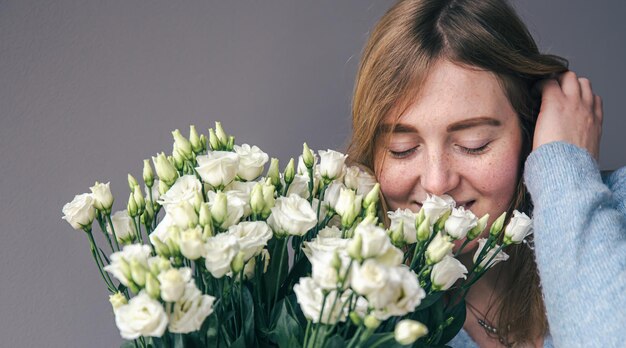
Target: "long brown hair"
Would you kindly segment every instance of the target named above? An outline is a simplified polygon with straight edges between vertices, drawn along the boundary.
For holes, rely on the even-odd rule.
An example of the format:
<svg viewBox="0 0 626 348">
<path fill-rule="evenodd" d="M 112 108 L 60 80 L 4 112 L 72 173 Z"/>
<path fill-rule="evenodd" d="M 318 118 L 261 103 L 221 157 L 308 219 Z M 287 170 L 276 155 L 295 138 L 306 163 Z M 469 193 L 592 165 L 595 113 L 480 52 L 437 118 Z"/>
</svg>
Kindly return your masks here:
<svg viewBox="0 0 626 348">
<path fill-rule="evenodd" d="M 381 163 L 375 156 L 375 143 L 382 120 L 390 115 L 396 120 L 412 102 L 431 65 L 439 59 L 445 59 L 461 65 L 495 73 L 512 106 L 516 111 L 520 120 L 523 141 L 519 172 L 523 173 L 523 164 L 531 150 L 534 127 L 539 109 L 540 95 L 532 90 L 537 81 L 567 70 L 568 62 L 560 57 L 540 53 L 530 33 L 510 5 L 503 0 L 405 0 L 396 3 L 380 20 L 372 32 L 363 53 L 355 85 L 352 108 L 352 136 L 348 149 L 351 162 L 362 164 L 378 174 Z M 508 250 L 511 257 L 506 266 L 511 278 L 507 284 L 501 284 L 502 298 L 506 298 L 506 305 L 496 302 L 498 313 L 496 323 L 500 334 L 512 342 L 528 342 L 547 334 L 548 327 L 533 250 L 522 244 Z M 510 205 L 510 211 L 516 209 L 529 212 L 532 207 L 520 173 L 516 193 Z"/>
</svg>

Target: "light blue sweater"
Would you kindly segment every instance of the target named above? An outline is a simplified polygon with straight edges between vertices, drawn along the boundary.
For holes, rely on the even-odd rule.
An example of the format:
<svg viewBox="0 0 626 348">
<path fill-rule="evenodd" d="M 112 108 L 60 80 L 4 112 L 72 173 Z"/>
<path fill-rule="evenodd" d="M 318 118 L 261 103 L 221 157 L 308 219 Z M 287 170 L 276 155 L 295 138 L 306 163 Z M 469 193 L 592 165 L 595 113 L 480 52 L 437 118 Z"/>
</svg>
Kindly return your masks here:
<svg viewBox="0 0 626 348">
<path fill-rule="evenodd" d="M 626 343 L 626 166 L 603 179 L 595 161 L 585 150 L 573 145 L 561 142 L 554 142 L 540 147 L 529 155 L 525 166 L 524 179 L 534 204 L 533 216 L 536 260 L 538 266 L 551 335 L 545 338 L 544 347 L 624 347 Z M 448 344 L 453 347 L 467 348 L 478 347 L 464 330 Z"/>
</svg>

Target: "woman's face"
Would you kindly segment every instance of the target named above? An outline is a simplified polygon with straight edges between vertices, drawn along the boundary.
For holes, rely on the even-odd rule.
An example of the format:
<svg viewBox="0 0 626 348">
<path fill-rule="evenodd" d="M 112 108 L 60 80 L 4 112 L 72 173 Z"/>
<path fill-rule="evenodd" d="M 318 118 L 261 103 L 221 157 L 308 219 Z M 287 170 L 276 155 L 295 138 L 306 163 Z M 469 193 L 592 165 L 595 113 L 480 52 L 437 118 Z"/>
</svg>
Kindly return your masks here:
<svg viewBox="0 0 626 348">
<path fill-rule="evenodd" d="M 508 208 L 516 189 L 522 144 L 521 130 L 517 115 L 493 73 L 465 68 L 445 60 L 439 60 L 432 68 L 414 102 L 399 119 L 396 127 L 392 129 L 393 119 L 383 119 L 383 136 L 379 136 L 376 143 L 375 162 L 382 165 L 377 173 L 381 188 L 390 209 L 408 208 L 417 213 L 427 194 L 443 195 L 448 194 L 457 202 L 457 206 L 464 206 L 480 217 L 486 213 L 490 213 L 490 223 Z M 385 132 L 391 132 L 388 144 L 384 144 Z"/>
</svg>

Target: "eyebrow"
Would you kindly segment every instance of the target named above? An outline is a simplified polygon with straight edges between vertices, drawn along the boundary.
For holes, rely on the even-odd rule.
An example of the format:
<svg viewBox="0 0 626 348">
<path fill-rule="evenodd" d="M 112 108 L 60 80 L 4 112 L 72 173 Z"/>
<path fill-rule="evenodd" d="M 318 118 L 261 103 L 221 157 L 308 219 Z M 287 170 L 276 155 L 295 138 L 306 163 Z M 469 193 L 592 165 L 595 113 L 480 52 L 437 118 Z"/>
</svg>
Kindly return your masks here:
<svg viewBox="0 0 626 348">
<path fill-rule="evenodd" d="M 450 133 L 471 128 L 485 125 L 494 127 L 498 127 L 502 125 L 501 121 L 490 117 L 478 117 L 460 121 L 447 126 L 446 131 Z M 419 133 L 417 129 L 411 125 L 400 123 L 396 124 L 383 124 L 379 126 L 379 131 L 382 133 Z"/>
<path fill-rule="evenodd" d="M 502 124 L 499 120 L 489 117 L 479 117 L 475 118 L 464 120 L 454 123 L 448 126 L 446 130 L 449 133 L 466 129 L 479 126 L 485 125 L 489 126 L 498 127 Z"/>
</svg>

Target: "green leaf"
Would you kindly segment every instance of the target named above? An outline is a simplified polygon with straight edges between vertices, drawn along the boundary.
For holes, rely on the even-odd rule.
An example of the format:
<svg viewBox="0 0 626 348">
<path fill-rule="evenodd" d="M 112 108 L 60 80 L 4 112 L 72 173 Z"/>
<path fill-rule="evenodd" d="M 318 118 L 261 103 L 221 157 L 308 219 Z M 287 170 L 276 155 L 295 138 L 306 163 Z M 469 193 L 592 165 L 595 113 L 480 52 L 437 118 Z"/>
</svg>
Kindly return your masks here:
<svg viewBox="0 0 626 348">
<path fill-rule="evenodd" d="M 136 347 L 133 341 L 124 341 L 120 347 L 121 348 L 136 348 Z"/>
<path fill-rule="evenodd" d="M 294 347 L 301 347 L 302 335 L 302 328 L 295 315 L 290 312 L 288 303 L 290 299 L 286 298 L 280 301 L 279 301 L 272 314 L 272 322 L 273 324 L 272 329 L 269 333 L 269 338 L 280 347 L 284 347 L 289 348 Z"/>
<path fill-rule="evenodd" d="M 283 297 L 290 292 L 294 285 L 298 282 L 300 278 L 308 276 L 311 272 L 311 265 L 307 257 L 303 257 L 293 266 L 284 282 L 281 287 L 279 294 L 279 297 Z"/>
<path fill-rule="evenodd" d="M 287 238 L 277 239 L 272 238 L 268 243 L 268 247 L 271 252 L 271 257 L 267 272 L 262 277 L 264 288 L 269 301 L 273 301 L 273 297 L 278 287 L 282 284 L 288 273 L 288 253 L 285 251 L 285 259 L 282 263 L 280 262 L 283 246 L 287 243 L 288 239 Z M 279 272 L 281 280 L 279 279 Z"/>
<path fill-rule="evenodd" d="M 255 318 L 254 320 L 255 310 L 253 301 L 252 296 L 249 290 L 246 286 L 242 286 L 242 295 L 243 303 L 241 304 L 243 309 L 246 313 L 242 313 L 242 319 L 243 321 L 242 326 L 245 331 L 244 341 L 247 346 L 250 347 L 254 345 L 255 337 Z"/>
<path fill-rule="evenodd" d="M 427 296 L 421 301 L 419 306 L 415 309 L 415 311 L 419 311 L 427 308 L 434 304 L 435 302 L 439 301 L 444 293 L 444 292 L 440 291 L 438 292 L 432 293 Z"/>
<path fill-rule="evenodd" d="M 380 332 L 382 333 L 377 333 L 371 336 L 366 342 L 363 346 L 366 347 L 372 346 L 374 343 L 390 334 L 389 332 Z M 397 348 L 410 347 L 410 345 L 402 345 L 393 339 L 385 342 L 384 343 L 381 347 L 390 348 Z"/>
<path fill-rule="evenodd" d="M 207 347 L 215 347 L 223 345 L 223 341 L 220 341 L 219 332 L 220 319 L 215 315 L 210 315 L 208 318 L 208 323 L 204 323 L 207 324 L 206 329 L 206 344 Z"/>
<path fill-rule="evenodd" d="M 456 305 L 451 310 L 446 316 L 446 318 L 453 317 L 453 321 L 445 328 L 439 341 L 441 343 L 446 343 L 453 339 L 458 333 L 462 328 L 466 318 L 466 305 L 464 299 Z"/>
<path fill-rule="evenodd" d="M 246 348 L 245 337 L 242 335 L 233 342 L 229 347 L 232 348 Z"/>
<path fill-rule="evenodd" d="M 327 339 L 324 346 L 326 348 L 342 348 L 347 346 L 347 342 L 345 342 L 343 338 L 339 335 L 336 334 Z M 369 346 L 366 343 L 365 347 Z"/>
</svg>

